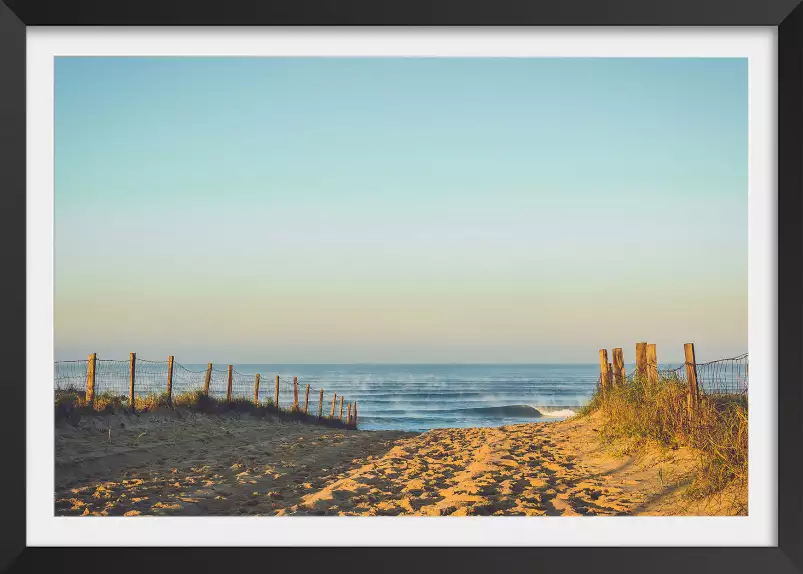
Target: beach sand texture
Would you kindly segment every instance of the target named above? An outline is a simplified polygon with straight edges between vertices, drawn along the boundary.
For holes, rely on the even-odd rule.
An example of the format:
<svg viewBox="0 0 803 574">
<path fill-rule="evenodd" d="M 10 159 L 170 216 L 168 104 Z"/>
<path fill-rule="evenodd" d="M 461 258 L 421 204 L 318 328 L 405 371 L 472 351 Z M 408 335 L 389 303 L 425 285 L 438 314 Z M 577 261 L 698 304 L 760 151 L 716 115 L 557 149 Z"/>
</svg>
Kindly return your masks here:
<svg viewBox="0 0 803 574">
<path fill-rule="evenodd" d="M 56 423 L 55 514 L 60 515 L 527 515 L 706 515 L 731 514 L 732 494 L 726 493 L 693 502 L 681 497 L 697 458 L 690 449 L 649 450 L 638 457 L 617 455 L 599 445 L 597 417 L 577 418 L 555 423 L 531 423 L 495 428 L 438 429 L 419 434 L 393 431 L 347 431 L 247 415 L 212 416 L 188 411 L 134 415 L 111 415 L 87 418 L 76 425 L 64 422 Z"/>
</svg>

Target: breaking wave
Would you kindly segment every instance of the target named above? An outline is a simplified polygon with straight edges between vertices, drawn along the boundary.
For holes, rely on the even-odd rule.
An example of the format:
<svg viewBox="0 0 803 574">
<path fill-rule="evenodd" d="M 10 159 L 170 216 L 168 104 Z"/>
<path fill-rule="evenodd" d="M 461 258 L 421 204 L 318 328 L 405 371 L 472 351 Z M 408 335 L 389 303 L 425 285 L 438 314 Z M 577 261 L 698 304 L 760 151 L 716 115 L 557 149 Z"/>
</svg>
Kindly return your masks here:
<svg viewBox="0 0 803 574">
<path fill-rule="evenodd" d="M 461 412 L 469 414 L 504 417 L 515 417 L 530 418 L 545 417 L 552 418 L 573 416 L 577 414 L 575 406 L 534 406 L 521 404 L 519 405 L 512 405 L 481 407 L 457 409 L 453 412 Z"/>
</svg>

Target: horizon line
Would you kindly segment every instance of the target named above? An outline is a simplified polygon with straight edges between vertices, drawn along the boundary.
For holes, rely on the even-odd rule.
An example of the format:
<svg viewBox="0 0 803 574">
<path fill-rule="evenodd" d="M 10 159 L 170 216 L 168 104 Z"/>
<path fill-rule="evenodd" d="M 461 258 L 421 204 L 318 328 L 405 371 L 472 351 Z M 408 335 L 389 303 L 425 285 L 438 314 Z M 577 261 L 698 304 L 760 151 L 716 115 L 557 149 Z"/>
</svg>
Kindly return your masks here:
<svg viewBox="0 0 803 574">
<path fill-rule="evenodd" d="M 248 362 L 236 361 L 230 362 L 226 361 L 218 362 L 212 361 L 212 365 L 264 365 L 279 366 L 288 365 L 297 366 L 301 365 L 312 366 L 325 366 L 338 365 L 351 366 L 355 365 L 386 366 L 408 365 L 421 366 L 429 365 L 436 366 L 479 366 L 494 365 L 517 366 L 569 365 L 598 366 L 598 362 L 408 362 L 290 362 Z M 209 364 L 209 361 L 196 362 L 192 361 L 175 361 L 180 364 L 203 365 Z M 663 364 L 684 363 L 686 358 L 659 362 L 659 365 Z M 53 362 L 72 362 L 84 361 L 88 359 L 60 359 Z M 98 360 L 124 361 L 128 359 L 105 359 L 98 356 Z M 637 363 L 625 361 L 624 365 L 634 365 Z M 137 359 L 151 361 L 154 359 L 146 359 L 138 356 Z"/>
</svg>

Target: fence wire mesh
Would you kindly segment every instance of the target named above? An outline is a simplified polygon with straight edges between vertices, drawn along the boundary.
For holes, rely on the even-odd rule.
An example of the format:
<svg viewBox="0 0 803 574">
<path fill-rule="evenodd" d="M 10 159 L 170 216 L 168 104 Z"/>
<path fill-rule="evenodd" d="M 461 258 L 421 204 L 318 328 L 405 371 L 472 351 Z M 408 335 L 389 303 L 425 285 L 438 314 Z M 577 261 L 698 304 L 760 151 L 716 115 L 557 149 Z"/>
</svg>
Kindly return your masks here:
<svg viewBox="0 0 803 574">
<path fill-rule="evenodd" d="M 54 363 L 54 381 L 56 390 L 63 390 L 74 389 L 79 391 L 83 391 L 86 385 L 88 366 L 88 360 L 80 360 L 76 361 L 59 361 Z"/>
<path fill-rule="evenodd" d="M 130 370 L 128 361 L 97 359 L 95 369 L 95 394 L 129 395 L 129 384 Z"/>
<path fill-rule="evenodd" d="M 698 390 L 703 395 L 733 395 L 746 396 L 748 391 L 749 371 L 749 357 L 748 352 L 738 356 L 702 363 L 693 364 L 696 374 Z M 673 381 L 688 384 L 688 367 L 692 365 L 685 363 L 678 366 L 658 366 L 658 380 Z M 630 382 L 639 375 L 635 368 L 625 376 Z M 602 374 L 596 380 L 596 388 L 599 389 L 602 381 Z"/>
<path fill-rule="evenodd" d="M 177 394 L 181 393 L 203 391 L 206 377 L 206 369 L 198 371 L 189 369 L 183 365 L 178 363 L 174 363 L 172 383 L 173 392 Z"/>
<path fill-rule="evenodd" d="M 748 386 L 749 364 L 748 353 L 739 356 L 696 365 L 698 384 L 702 392 L 709 395 L 722 394 L 732 394 L 743 395 L 747 394 Z"/>
<path fill-rule="evenodd" d="M 135 396 L 140 396 L 165 393 L 168 369 L 168 361 L 151 361 L 137 358 L 135 366 Z M 127 387 L 124 394 L 128 394 Z M 175 375 L 175 364 L 174 366 L 174 377 Z"/>
<path fill-rule="evenodd" d="M 220 369 L 213 366 L 210 375 L 210 381 L 209 396 L 218 399 L 225 399 L 227 394 L 228 382 L 228 374 L 227 369 Z"/>
</svg>

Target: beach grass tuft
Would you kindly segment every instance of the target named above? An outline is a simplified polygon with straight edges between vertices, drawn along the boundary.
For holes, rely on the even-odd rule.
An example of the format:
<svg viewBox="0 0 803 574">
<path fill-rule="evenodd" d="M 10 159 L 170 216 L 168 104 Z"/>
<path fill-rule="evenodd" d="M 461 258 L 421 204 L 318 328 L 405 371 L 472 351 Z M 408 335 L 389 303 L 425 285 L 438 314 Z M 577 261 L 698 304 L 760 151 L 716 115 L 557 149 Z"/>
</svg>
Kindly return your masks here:
<svg viewBox="0 0 803 574">
<path fill-rule="evenodd" d="M 604 399 L 598 389 L 588 405 L 580 411 L 581 416 L 601 412 L 604 421 L 600 433 L 602 440 L 634 452 L 651 443 L 670 448 L 684 446 L 693 448 L 699 455 L 699 464 L 686 494 L 693 498 L 702 498 L 728 489 L 746 494 L 748 463 L 748 412 L 747 397 L 740 395 L 702 395 L 696 412 L 691 417 L 688 405 L 688 389 L 686 383 L 675 377 L 660 377 L 657 383 L 651 382 L 645 377 L 632 377 L 622 384 L 606 390 Z M 734 502 L 742 497 L 735 496 Z"/>
<path fill-rule="evenodd" d="M 157 412 L 167 410 L 186 410 L 214 414 L 233 412 L 262 416 L 271 415 L 287 420 L 292 420 L 331 427 L 357 429 L 356 425 L 350 425 L 338 419 L 320 418 L 315 415 L 306 414 L 296 404 L 285 410 L 278 409 L 271 398 L 256 404 L 251 400 L 239 397 L 228 400 L 209 396 L 198 390 L 174 394 L 171 399 L 166 393 L 158 393 L 136 396 L 134 400 L 134 412 L 139 413 Z M 81 417 L 102 414 L 131 413 L 129 397 L 106 392 L 96 394 L 92 404 L 87 403 L 85 391 L 75 388 L 67 388 L 55 390 L 55 419 L 76 419 Z"/>
</svg>

